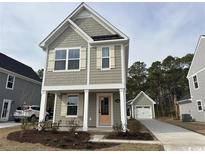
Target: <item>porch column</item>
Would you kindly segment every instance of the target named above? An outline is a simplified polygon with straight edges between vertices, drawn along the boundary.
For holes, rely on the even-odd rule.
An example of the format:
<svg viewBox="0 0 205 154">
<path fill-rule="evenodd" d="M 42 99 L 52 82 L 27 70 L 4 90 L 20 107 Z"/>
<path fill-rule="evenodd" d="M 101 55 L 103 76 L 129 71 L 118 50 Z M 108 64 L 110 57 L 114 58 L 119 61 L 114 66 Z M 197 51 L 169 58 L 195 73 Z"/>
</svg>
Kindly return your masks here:
<svg viewBox="0 0 205 154">
<path fill-rule="evenodd" d="M 59 94 L 55 93 L 54 103 L 53 116 L 53 124 L 56 120 L 55 121 L 56 118 L 56 113 L 57 99 L 58 95 Z"/>
<path fill-rule="evenodd" d="M 83 124 L 83 131 L 87 131 L 88 129 L 88 109 L 89 95 L 89 90 L 84 90 L 84 109 Z"/>
<path fill-rule="evenodd" d="M 121 121 L 124 133 L 126 131 L 127 127 L 127 121 L 126 106 L 126 95 L 124 87 L 123 89 L 120 89 L 120 103 L 121 117 Z"/>
<path fill-rule="evenodd" d="M 39 122 L 45 121 L 45 117 L 47 102 L 47 91 L 42 91 L 41 94 L 41 98 L 40 111 L 39 118 Z"/>
</svg>

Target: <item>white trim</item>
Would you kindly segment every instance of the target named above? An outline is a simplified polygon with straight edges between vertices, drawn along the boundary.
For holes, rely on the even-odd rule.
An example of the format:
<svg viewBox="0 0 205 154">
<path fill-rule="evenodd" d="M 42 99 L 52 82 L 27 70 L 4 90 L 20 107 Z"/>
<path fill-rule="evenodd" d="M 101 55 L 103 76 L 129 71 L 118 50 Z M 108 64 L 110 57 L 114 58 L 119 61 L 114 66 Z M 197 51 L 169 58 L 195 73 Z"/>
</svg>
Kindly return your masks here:
<svg viewBox="0 0 205 154">
<path fill-rule="evenodd" d="M 132 100 L 133 101 L 129 104 L 133 104 L 134 101 L 139 97 L 141 97 L 139 96 L 143 94 L 146 98 L 147 98 L 154 104 L 156 104 L 156 102 L 146 94 L 142 91 Z"/>
<path fill-rule="evenodd" d="M 194 89 L 193 87 L 194 90 L 198 90 L 199 88 L 198 75 L 196 74 L 195 73 L 192 77 L 192 81 L 191 81 L 193 85 Z M 196 89 L 195 84 L 194 78 L 196 75 L 196 82 L 198 86 Z"/>
<path fill-rule="evenodd" d="M 5 88 L 9 90 L 13 90 L 15 85 L 15 76 L 10 74 L 8 74 L 7 77 L 6 87 Z M 11 81 L 7 81 L 9 80 L 9 77 L 13 77 L 13 82 L 10 83 L 12 83 L 12 88 L 9 88 L 8 86 L 8 82 L 9 82 Z"/>
<path fill-rule="evenodd" d="M 83 122 L 83 131 L 87 131 L 88 129 L 88 112 L 89 108 L 88 110 L 89 98 L 89 90 L 84 90 L 84 107 Z"/>
<path fill-rule="evenodd" d="M 117 39 L 115 40 L 109 40 L 95 41 L 89 43 L 92 45 L 93 45 L 105 43 L 119 43 L 124 41 L 128 41 L 125 39 Z"/>
<path fill-rule="evenodd" d="M 72 90 L 86 90 L 84 89 L 92 90 L 105 89 L 103 90 L 112 89 L 116 89 L 125 88 L 125 85 L 121 84 L 94 84 L 90 85 L 78 85 L 62 86 L 43 86 L 42 90 L 45 91 L 57 91 Z"/>
<path fill-rule="evenodd" d="M 11 106 L 11 104 L 12 100 L 7 99 L 3 99 L 3 104 L 2 105 L 1 112 L 0 121 L 8 121 L 9 119 L 10 112 Z M 2 118 L 3 111 L 4 103 L 7 102 L 8 102 L 8 111 L 6 117 L 7 118 Z"/>
<path fill-rule="evenodd" d="M 122 84 L 125 85 L 126 88 L 126 77 L 125 64 L 125 53 L 124 46 L 122 43 L 121 48 L 121 70 Z"/>
<path fill-rule="evenodd" d="M 55 93 L 54 103 L 53 116 L 53 124 L 55 122 L 56 116 L 56 112 L 57 100 L 57 96 L 58 98 L 57 93 Z"/>
<path fill-rule="evenodd" d="M 202 69 L 193 74 L 186 78 L 188 79 L 192 77 L 197 74 L 198 74 L 203 71 L 205 71 L 205 68 L 202 68 Z"/>
<path fill-rule="evenodd" d="M 19 74 L 5 69 L 0 67 L 0 72 L 8 74 L 10 74 L 16 77 L 30 82 L 41 85 L 41 82 L 37 81 L 32 79 Z"/>
<path fill-rule="evenodd" d="M 113 117 L 114 119 L 113 115 L 114 117 L 113 108 L 113 102 L 114 104 L 113 97 L 113 93 L 97 93 L 96 96 L 96 127 L 109 127 L 109 128 L 113 126 L 114 122 Z M 110 96 L 111 102 L 110 101 L 111 106 L 110 104 L 111 110 L 111 125 L 109 126 L 105 126 L 99 125 L 99 97 L 101 96 Z"/>
<path fill-rule="evenodd" d="M 200 36 L 199 40 L 198 40 L 197 46 L 196 46 L 195 53 L 194 53 L 194 56 L 192 60 L 191 66 L 190 67 L 187 75 L 187 78 L 190 78 L 193 74 L 190 74 L 191 72 L 190 71 L 192 69 L 193 66 L 192 65 L 193 65 L 193 62 L 195 61 L 196 54 L 200 51 L 198 49 L 201 41 L 201 39 L 204 39 L 205 37 L 204 36 Z M 202 68 L 205 69 L 205 68 Z M 195 73 L 194 74 L 195 74 Z"/>
<path fill-rule="evenodd" d="M 91 84 L 90 83 L 90 47 L 91 49 L 89 42 L 88 44 L 87 57 L 87 85 Z"/>
<path fill-rule="evenodd" d="M 199 112 L 203 112 L 204 110 L 203 111 L 204 108 L 203 103 L 201 99 L 197 100 L 196 99 L 197 107 L 197 111 Z M 201 103 L 202 110 L 199 110 L 199 107 L 198 102 L 202 102 Z"/>
<path fill-rule="evenodd" d="M 82 70 L 80 69 L 81 57 L 81 47 L 70 47 L 68 48 L 55 48 L 55 54 L 56 56 L 56 51 L 63 50 L 67 51 L 66 52 L 66 58 L 64 59 L 56 59 L 58 60 L 54 59 L 54 67 L 53 72 L 74 72 Z M 71 49 L 79 49 L 79 58 L 75 58 L 74 60 L 79 60 L 79 69 L 68 69 L 68 65 L 69 59 L 68 54 L 69 56 L 69 50 L 73 50 Z M 65 63 L 66 67 L 65 65 L 65 70 L 55 70 L 55 62 L 57 61 L 66 61 Z"/>
</svg>

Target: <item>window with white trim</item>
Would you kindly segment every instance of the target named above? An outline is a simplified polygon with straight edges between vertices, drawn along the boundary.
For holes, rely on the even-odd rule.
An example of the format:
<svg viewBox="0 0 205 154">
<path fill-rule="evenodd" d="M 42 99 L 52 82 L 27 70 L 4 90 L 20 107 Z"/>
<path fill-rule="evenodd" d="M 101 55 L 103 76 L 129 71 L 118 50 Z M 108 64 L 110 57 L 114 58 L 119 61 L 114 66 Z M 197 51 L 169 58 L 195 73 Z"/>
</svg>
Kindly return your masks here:
<svg viewBox="0 0 205 154">
<path fill-rule="evenodd" d="M 57 70 L 65 70 L 66 68 L 66 57 L 67 51 L 65 50 L 56 50 L 55 57 L 55 65 L 54 69 Z"/>
<path fill-rule="evenodd" d="M 71 95 L 73 96 L 68 96 L 67 107 L 67 116 L 77 116 L 77 111 L 79 99 L 80 98 L 76 95 Z"/>
<path fill-rule="evenodd" d="M 69 49 L 68 52 L 68 70 L 72 70 L 79 69 L 80 57 L 80 49 Z"/>
<path fill-rule="evenodd" d="M 79 70 L 80 66 L 80 49 L 78 48 L 74 48 L 72 49 L 68 49 L 56 50 L 55 57 L 55 65 L 54 70 Z"/>
<path fill-rule="evenodd" d="M 195 89 L 197 89 L 199 87 L 198 82 L 197 76 L 195 75 L 194 74 L 193 79 Z"/>
<path fill-rule="evenodd" d="M 9 89 L 13 90 L 14 87 L 15 77 L 16 76 L 8 75 L 7 78 L 6 88 Z"/>
<path fill-rule="evenodd" d="M 102 69 L 109 69 L 110 67 L 110 56 L 109 58 L 110 55 L 109 50 L 110 52 L 109 47 L 103 47 L 102 50 Z"/>
<path fill-rule="evenodd" d="M 197 103 L 198 111 L 202 112 L 203 110 L 203 106 L 201 101 L 197 101 Z"/>
</svg>

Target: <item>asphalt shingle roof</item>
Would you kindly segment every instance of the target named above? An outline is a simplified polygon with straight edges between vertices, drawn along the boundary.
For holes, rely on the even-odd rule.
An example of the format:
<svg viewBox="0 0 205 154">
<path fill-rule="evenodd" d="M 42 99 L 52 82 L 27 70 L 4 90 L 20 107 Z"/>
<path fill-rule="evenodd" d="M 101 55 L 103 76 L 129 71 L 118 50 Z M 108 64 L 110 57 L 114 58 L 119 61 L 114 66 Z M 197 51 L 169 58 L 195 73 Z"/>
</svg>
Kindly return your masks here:
<svg viewBox="0 0 205 154">
<path fill-rule="evenodd" d="M 41 80 L 34 70 L 30 67 L 10 57 L 9 57 L 6 55 L 0 52 L 0 67 L 2 68 L 10 71 L 21 75 L 37 81 L 41 82 Z"/>
</svg>

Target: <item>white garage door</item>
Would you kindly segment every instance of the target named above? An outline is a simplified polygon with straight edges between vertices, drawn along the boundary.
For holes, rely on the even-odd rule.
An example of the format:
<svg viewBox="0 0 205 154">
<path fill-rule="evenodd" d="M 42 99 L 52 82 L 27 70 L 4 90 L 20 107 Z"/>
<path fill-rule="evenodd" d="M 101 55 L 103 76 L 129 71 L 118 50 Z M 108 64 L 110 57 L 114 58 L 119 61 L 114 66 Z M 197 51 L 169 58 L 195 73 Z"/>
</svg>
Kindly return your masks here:
<svg viewBox="0 0 205 154">
<path fill-rule="evenodd" d="M 135 113 L 135 118 L 138 119 L 151 119 L 152 117 L 152 111 L 151 106 L 136 106 Z"/>
</svg>

